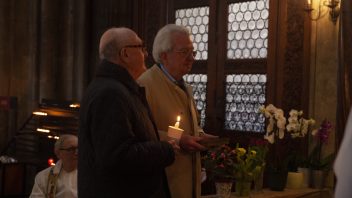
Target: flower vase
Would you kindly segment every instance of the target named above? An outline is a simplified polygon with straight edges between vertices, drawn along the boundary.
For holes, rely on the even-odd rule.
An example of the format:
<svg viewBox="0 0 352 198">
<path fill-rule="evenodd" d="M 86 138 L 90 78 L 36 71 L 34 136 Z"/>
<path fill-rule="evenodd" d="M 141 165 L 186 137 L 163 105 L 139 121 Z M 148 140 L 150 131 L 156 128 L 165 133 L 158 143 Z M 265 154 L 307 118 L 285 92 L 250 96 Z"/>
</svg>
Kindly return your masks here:
<svg viewBox="0 0 352 198">
<path fill-rule="evenodd" d="M 235 189 L 236 193 L 235 192 L 236 196 L 241 197 L 248 197 L 250 192 L 251 184 L 251 182 L 245 181 L 236 181 Z"/>
<path fill-rule="evenodd" d="M 216 183 L 215 181 L 216 193 L 219 198 L 230 198 L 231 194 L 232 185 L 232 181 L 217 181 Z"/>
<path fill-rule="evenodd" d="M 286 185 L 288 172 L 286 171 L 280 171 L 270 170 L 268 173 L 268 187 L 273 191 L 283 191 Z"/>
<path fill-rule="evenodd" d="M 254 191 L 257 192 L 262 192 L 263 190 L 263 185 L 264 175 L 264 171 L 261 171 L 258 176 L 254 181 Z"/>
<path fill-rule="evenodd" d="M 326 172 L 322 170 L 312 170 L 312 188 L 320 189 L 324 188 L 325 180 L 326 176 Z"/>
<path fill-rule="evenodd" d="M 286 188 L 293 189 L 298 189 L 302 187 L 303 181 L 303 173 L 299 172 L 288 172 L 286 187 Z"/>
<path fill-rule="evenodd" d="M 309 187 L 310 185 L 311 172 L 309 168 L 303 168 L 299 167 L 298 170 L 299 173 L 300 171 L 303 175 L 303 180 L 302 187 L 305 188 Z"/>
</svg>

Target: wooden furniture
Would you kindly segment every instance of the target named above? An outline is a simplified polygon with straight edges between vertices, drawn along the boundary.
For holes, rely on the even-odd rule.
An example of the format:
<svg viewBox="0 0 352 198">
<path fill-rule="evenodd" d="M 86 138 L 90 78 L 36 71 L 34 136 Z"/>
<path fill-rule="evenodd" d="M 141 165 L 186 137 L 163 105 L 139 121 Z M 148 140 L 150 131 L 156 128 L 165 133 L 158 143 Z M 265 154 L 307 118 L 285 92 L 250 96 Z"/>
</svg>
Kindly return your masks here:
<svg viewBox="0 0 352 198">
<path fill-rule="evenodd" d="M 327 189 L 319 189 L 303 188 L 301 189 L 286 189 L 283 191 L 272 191 L 268 189 L 265 189 L 261 192 L 252 192 L 249 197 L 252 198 L 333 198 L 331 190 Z M 205 196 L 200 197 L 202 198 L 220 198 L 219 196 L 215 195 L 209 195 Z M 236 197 L 233 191 L 231 198 L 236 198 Z"/>
</svg>

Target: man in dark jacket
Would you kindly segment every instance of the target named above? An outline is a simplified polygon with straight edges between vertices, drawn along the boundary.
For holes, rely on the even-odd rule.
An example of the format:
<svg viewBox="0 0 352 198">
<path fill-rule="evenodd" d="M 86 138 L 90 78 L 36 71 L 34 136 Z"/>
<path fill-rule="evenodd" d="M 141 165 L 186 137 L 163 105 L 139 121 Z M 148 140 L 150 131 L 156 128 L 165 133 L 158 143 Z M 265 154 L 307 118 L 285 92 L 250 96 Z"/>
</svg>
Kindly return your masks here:
<svg viewBox="0 0 352 198">
<path fill-rule="evenodd" d="M 100 57 L 102 61 L 97 70 L 96 77 L 87 89 L 81 105 L 79 139 L 78 178 L 78 197 L 114 197 L 123 198 L 144 197 L 142 198 L 153 197 L 162 198 L 170 196 L 164 168 L 173 163 L 175 156 L 174 150 L 178 147 L 172 142 L 159 141 L 159 137 L 145 98 L 144 89 L 138 86 L 135 81 L 146 69 L 144 61 L 147 53 L 140 38 L 131 30 L 127 28 L 111 28 L 102 35 L 99 48 Z"/>
</svg>

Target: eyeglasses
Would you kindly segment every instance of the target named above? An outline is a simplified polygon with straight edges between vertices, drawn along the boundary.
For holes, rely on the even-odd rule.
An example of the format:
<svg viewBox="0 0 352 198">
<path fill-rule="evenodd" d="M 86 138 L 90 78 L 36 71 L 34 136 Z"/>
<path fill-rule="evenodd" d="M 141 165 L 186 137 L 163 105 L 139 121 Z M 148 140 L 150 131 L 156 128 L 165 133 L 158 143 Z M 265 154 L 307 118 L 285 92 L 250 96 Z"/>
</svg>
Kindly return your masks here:
<svg viewBox="0 0 352 198">
<path fill-rule="evenodd" d="M 197 54 L 197 51 L 189 50 L 191 49 L 181 49 L 179 50 L 174 50 L 174 52 L 182 54 L 182 56 L 187 57 L 189 57 L 191 54 L 193 58 L 195 58 Z"/>
<path fill-rule="evenodd" d="M 145 45 L 143 44 L 139 44 L 141 45 L 127 45 L 123 47 L 126 48 L 140 48 L 143 52 L 147 52 L 147 49 Z"/>
<path fill-rule="evenodd" d="M 78 151 L 78 147 L 71 147 L 67 148 L 60 148 L 60 150 L 62 150 L 73 153 L 74 152 Z"/>
</svg>

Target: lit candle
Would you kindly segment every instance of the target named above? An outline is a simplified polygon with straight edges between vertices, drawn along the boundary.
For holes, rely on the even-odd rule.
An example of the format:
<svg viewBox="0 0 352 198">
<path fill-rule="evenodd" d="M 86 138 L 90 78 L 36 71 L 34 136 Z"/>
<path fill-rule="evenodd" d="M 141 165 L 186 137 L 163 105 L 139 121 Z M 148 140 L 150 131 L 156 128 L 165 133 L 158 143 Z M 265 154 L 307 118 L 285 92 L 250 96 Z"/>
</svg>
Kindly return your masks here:
<svg viewBox="0 0 352 198">
<path fill-rule="evenodd" d="M 307 0 L 307 5 L 310 6 L 311 6 L 311 0 Z"/>
<path fill-rule="evenodd" d="M 174 126 L 175 128 L 179 128 L 180 120 L 180 116 L 177 116 L 177 121 Z"/>
</svg>

